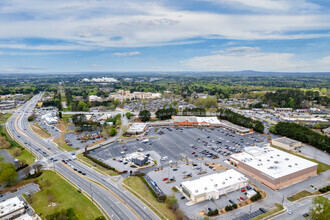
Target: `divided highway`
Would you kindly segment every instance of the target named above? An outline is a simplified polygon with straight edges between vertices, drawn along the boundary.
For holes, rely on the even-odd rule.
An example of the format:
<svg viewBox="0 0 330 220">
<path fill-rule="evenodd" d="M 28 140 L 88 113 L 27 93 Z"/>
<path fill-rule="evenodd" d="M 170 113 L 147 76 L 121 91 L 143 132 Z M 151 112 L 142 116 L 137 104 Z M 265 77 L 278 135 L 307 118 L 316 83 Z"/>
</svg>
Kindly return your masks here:
<svg viewBox="0 0 330 220">
<path fill-rule="evenodd" d="M 34 154 L 38 157 L 36 163 L 41 163 L 46 168 L 50 168 L 54 169 L 64 177 L 92 198 L 94 202 L 97 202 L 102 209 L 112 219 L 151 219 L 159 219 L 159 217 L 141 202 L 128 192 L 122 192 L 122 189 L 107 180 L 108 178 L 76 160 L 73 160 L 70 153 L 62 151 L 56 147 L 56 145 L 41 138 L 31 131 L 27 118 L 32 112 L 37 102 L 42 96 L 44 94 L 38 94 L 18 109 L 16 111 L 9 119 L 7 123 L 7 129 L 11 136 L 17 140 Z M 63 163 L 62 160 L 67 161 L 71 159 L 67 164 Z M 82 171 L 80 172 L 86 175 L 82 175 L 76 171 Z"/>
</svg>

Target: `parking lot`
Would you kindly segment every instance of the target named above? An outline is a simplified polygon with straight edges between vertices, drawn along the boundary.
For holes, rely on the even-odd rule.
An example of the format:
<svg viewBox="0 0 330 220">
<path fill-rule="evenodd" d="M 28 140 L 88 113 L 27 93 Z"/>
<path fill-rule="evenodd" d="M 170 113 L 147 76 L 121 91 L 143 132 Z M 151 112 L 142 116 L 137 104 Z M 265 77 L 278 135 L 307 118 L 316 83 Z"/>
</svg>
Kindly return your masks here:
<svg viewBox="0 0 330 220">
<path fill-rule="evenodd" d="M 172 168 L 171 167 L 167 167 L 162 170 L 149 172 L 146 176 L 149 176 L 165 194 L 170 195 L 175 193 L 174 192 L 170 189 L 175 186 L 180 189 L 180 184 L 185 181 L 189 181 L 197 179 L 206 175 L 222 172 L 226 170 L 221 170 L 215 171 L 208 166 L 212 164 L 208 164 L 207 166 L 202 162 L 195 163 L 195 166 L 191 165 L 187 165 L 183 162 L 180 164 Z M 240 198 L 241 196 L 245 201 L 248 197 L 240 190 L 238 190 L 221 196 L 220 199 L 213 201 L 208 200 L 197 204 L 192 204 L 187 198 L 186 199 L 180 191 L 174 194 L 177 197 L 179 205 L 187 213 L 191 213 L 197 216 L 197 212 L 204 210 L 210 211 L 207 209 L 209 208 L 212 210 L 216 209 L 223 208 L 228 205 L 233 205 L 229 200 L 230 200 L 234 203 L 238 203 L 242 201 Z M 191 174 L 191 177 L 188 175 Z"/>
<path fill-rule="evenodd" d="M 151 128 L 143 138 L 133 138 L 123 143 L 113 143 L 108 145 L 91 151 L 90 156 L 100 160 L 120 170 L 125 169 L 129 169 L 129 164 L 123 164 L 122 158 L 127 154 L 142 150 L 143 153 L 150 153 L 151 157 L 156 160 L 158 165 L 166 167 L 167 166 L 178 163 L 180 160 L 187 159 L 191 161 L 196 161 L 201 160 L 213 162 L 222 161 L 228 158 L 231 154 L 242 151 L 245 146 L 261 145 L 267 141 L 267 137 L 258 133 L 254 133 L 241 136 L 221 128 L 212 129 L 206 128 L 202 129 L 196 128 Z"/>
<path fill-rule="evenodd" d="M 103 140 L 103 137 L 99 136 L 100 132 L 101 131 L 96 131 L 88 132 L 90 131 L 85 131 L 78 134 L 74 134 L 74 132 L 70 132 L 65 134 L 65 140 L 66 140 L 68 145 L 71 146 L 73 146 L 75 148 L 83 148 L 87 145 L 91 145 L 96 143 L 98 141 Z"/>
</svg>

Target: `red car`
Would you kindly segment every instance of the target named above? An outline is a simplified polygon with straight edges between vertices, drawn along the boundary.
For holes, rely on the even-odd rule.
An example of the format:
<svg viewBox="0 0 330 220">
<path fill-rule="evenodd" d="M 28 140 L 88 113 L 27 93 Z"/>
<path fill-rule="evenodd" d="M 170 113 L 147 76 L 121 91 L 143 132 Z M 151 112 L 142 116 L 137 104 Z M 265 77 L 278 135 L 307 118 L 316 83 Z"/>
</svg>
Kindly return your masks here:
<svg viewBox="0 0 330 220">
<path fill-rule="evenodd" d="M 195 154 L 195 152 L 192 152 L 192 154 Z"/>
<path fill-rule="evenodd" d="M 239 198 L 244 201 L 245 199 L 241 197 Z"/>
<path fill-rule="evenodd" d="M 241 192 L 245 192 L 247 190 L 243 189 L 242 188 Z"/>
<path fill-rule="evenodd" d="M 125 146 L 122 146 L 123 149 Z"/>
<path fill-rule="evenodd" d="M 164 181 L 168 180 L 168 178 L 163 178 L 163 182 Z"/>
</svg>

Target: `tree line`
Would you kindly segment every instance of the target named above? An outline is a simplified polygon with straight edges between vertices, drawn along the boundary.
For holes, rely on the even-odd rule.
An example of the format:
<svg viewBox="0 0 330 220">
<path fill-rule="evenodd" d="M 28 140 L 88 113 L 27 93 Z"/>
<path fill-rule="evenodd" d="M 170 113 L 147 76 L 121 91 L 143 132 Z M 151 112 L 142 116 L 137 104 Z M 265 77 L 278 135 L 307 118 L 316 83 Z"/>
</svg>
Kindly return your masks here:
<svg viewBox="0 0 330 220">
<path fill-rule="evenodd" d="M 273 126 L 269 129 L 272 133 L 288 137 L 311 145 L 319 149 L 328 153 L 330 153 L 330 137 L 323 135 L 320 134 L 304 126 L 295 123 L 287 122 L 280 122 Z"/>
<path fill-rule="evenodd" d="M 311 103 L 309 102 L 314 101 L 318 104 L 324 105 L 325 106 L 329 106 L 330 104 L 330 98 L 326 96 L 322 95 L 320 95 L 319 91 L 310 91 L 312 90 L 304 91 L 296 89 L 287 89 L 285 90 L 277 90 L 275 93 L 269 92 L 264 95 L 263 102 L 271 106 L 278 107 L 284 107 L 297 109 L 302 108 L 309 108 Z"/>
<path fill-rule="evenodd" d="M 219 118 L 222 119 L 227 120 L 235 124 L 245 127 L 253 129 L 255 131 L 262 133 L 264 132 L 264 126 L 261 121 L 252 119 L 232 111 L 228 109 L 221 108 L 217 110 L 218 115 L 219 113 Z"/>
</svg>

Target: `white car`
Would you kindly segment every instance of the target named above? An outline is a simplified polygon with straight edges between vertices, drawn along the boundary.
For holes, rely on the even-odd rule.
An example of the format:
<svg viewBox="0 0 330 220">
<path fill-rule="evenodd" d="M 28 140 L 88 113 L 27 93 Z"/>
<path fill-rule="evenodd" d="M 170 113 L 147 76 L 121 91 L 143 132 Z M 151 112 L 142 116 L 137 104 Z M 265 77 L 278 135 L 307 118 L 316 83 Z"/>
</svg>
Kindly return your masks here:
<svg viewBox="0 0 330 220">
<path fill-rule="evenodd" d="M 288 213 L 290 215 L 292 215 L 292 210 L 288 210 L 287 214 Z"/>
</svg>

